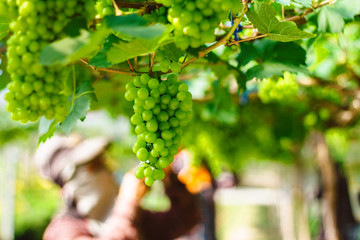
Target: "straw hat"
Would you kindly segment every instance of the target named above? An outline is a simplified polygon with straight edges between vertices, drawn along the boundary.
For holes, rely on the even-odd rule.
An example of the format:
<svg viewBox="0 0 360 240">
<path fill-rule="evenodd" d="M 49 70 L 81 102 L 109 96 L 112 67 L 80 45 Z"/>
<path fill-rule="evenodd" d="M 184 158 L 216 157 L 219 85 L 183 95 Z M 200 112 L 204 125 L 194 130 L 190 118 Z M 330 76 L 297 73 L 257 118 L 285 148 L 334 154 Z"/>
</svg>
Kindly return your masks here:
<svg viewBox="0 0 360 240">
<path fill-rule="evenodd" d="M 78 135 L 70 135 L 69 137 L 61 136 L 55 136 L 46 142 L 40 145 L 35 154 L 35 161 L 39 167 L 42 175 L 47 178 L 53 181 L 61 186 L 72 178 L 77 166 L 87 163 L 93 160 L 98 156 L 102 154 L 109 144 L 109 139 L 102 137 L 84 139 Z"/>
</svg>

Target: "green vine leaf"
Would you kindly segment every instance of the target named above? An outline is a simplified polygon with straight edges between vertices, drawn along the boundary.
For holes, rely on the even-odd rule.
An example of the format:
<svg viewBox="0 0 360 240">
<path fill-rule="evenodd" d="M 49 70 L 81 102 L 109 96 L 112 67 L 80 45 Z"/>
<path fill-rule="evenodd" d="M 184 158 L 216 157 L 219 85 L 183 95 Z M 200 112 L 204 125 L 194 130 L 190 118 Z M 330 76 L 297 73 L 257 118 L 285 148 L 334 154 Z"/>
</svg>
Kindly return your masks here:
<svg viewBox="0 0 360 240">
<path fill-rule="evenodd" d="M 9 25 L 10 21 L 8 17 L 4 15 L 0 15 L 0 40 L 7 36 L 9 33 Z"/>
<path fill-rule="evenodd" d="M 340 33 L 344 29 L 345 23 L 344 19 L 348 20 L 353 19 L 356 15 L 360 13 L 360 4 L 358 4 L 357 0 L 344 0 L 338 1 L 332 5 L 324 6 L 320 11 L 318 15 L 318 28 L 319 32 Z"/>
<path fill-rule="evenodd" d="M 110 34 L 105 40 L 105 42 L 103 46 L 99 52 L 91 59 L 90 58 L 89 64 L 95 67 L 100 67 L 107 68 L 112 66 L 113 64 L 107 60 L 107 53 L 111 48 L 113 44 L 113 43 L 117 43 L 121 40 L 112 34 Z"/>
<path fill-rule="evenodd" d="M 149 39 L 135 38 L 129 41 L 120 39 L 117 43 L 112 43 L 112 47 L 108 49 L 106 54 L 107 58 L 107 61 L 113 64 L 120 63 L 132 58 L 138 56 L 151 53 L 155 51 L 158 47 L 167 43 L 170 41 L 169 33 L 173 28 L 168 28 L 162 35 L 158 37 L 153 39 Z"/>
<path fill-rule="evenodd" d="M 298 3 L 305 7 L 310 8 L 312 7 L 312 0 L 294 0 L 294 2 Z"/>
<path fill-rule="evenodd" d="M 105 38 L 108 34 L 109 30 L 105 28 L 101 28 L 95 32 L 91 33 L 85 30 L 80 30 L 80 35 L 72 38 L 68 37 L 61 40 L 55 42 L 47 46 L 42 50 L 40 54 L 39 63 L 47 66 L 55 64 L 59 64 L 66 65 L 70 63 L 78 60 L 83 57 L 89 57 L 98 50 L 98 48 L 103 42 Z"/>
<path fill-rule="evenodd" d="M 296 73 L 301 72 L 306 74 L 310 74 L 306 67 L 302 66 L 298 66 L 290 65 L 279 62 L 274 62 L 268 61 L 250 68 L 245 74 L 247 78 L 247 79 L 251 79 L 255 77 L 259 79 L 270 78 L 268 77 L 277 76 L 282 76 L 285 71 Z"/>
<path fill-rule="evenodd" d="M 112 30 L 117 34 L 123 34 L 126 36 L 139 38 L 146 39 L 153 39 L 158 37 L 162 35 L 166 31 L 166 27 L 160 24 L 148 25 L 148 22 L 143 18 L 135 14 L 120 16 L 107 16 L 105 19 L 107 27 Z"/>
<path fill-rule="evenodd" d="M 96 100 L 96 97 L 94 93 L 94 90 L 91 84 L 91 81 L 84 81 L 78 88 L 76 92 L 77 93 L 72 96 L 72 104 L 71 109 L 69 114 L 66 118 L 60 125 L 62 130 L 68 135 L 69 135 L 71 130 L 76 124 L 79 119 L 82 121 L 85 119 L 86 115 L 90 108 L 90 104 L 91 100 Z"/>
<path fill-rule="evenodd" d="M 37 146 L 38 146 L 42 143 L 44 143 L 53 136 L 54 133 L 56 128 L 57 122 L 54 120 L 49 120 L 44 117 L 41 117 L 39 123 L 39 138 Z"/>
<path fill-rule="evenodd" d="M 299 39 L 316 37 L 316 35 L 302 31 L 298 29 L 295 23 L 290 21 L 281 22 L 276 18 L 276 14 L 273 8 L 267 3 L 263 2 L 255 1 L 253 7 L 246 13 L 248 17 L 253 24 L 258 29 L 261 34 L 266 34 L 268 38 L 273 40 L 285 42 L 299 40 Z"/>
</svg>

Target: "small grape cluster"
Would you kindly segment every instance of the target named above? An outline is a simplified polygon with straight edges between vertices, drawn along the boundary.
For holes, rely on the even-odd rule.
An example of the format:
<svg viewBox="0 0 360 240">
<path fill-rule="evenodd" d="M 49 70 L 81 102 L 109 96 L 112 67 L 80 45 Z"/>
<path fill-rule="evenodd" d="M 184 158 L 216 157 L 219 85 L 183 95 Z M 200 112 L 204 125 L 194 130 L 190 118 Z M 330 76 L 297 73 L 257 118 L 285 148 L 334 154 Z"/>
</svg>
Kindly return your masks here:
<svg viewBox="0 0 360 240">
<path fill-rule="evenodd" d="M 135 173 L 136 177 L 140 179 L 145 178 L 145 184 L 150 187 L 155 180 L 162 180 L 165 176 L 163 169 L 167 167 L 174 159 L 174 155 L 177 154 L 181 139 L 182 133 L 182 128 L 187 125 L 192 116 L 192 96 L 186 84 L 178 81 L 176 75 L 170 74 L 165 81 L 161 81 L 146 74 L 134 78 L 134 80 L 126 85 L 125 99 L 129 101 L 134 101 L 134 114 L 130 119 L 132 124 L 136 125 L 135 129 L 138 139 L 133 147 L 133 151 L 142 163 L 137 169 Z"/>
<path fill-rule="evenodd" d="M 155 57 L 155 61 L 160 63 L 158 68 L 154 68 L 154 70 L 158 70 L 165 73 L 169 71 L 169 68 L 172 72 L 176 73 L 180 73 L 181 71 L 181 64 L 179 61 L 179 59 L 172 59 L 168 56 L 164 47 L 159 47 L 156 53 Z"/>
<path fill-rule="evenodd" d="M 18 17 L 10 23 L 10 28 L 14 33 L 7 42 L 8 45 L 7 52 L 8 63 L 7 68 L 11 78 L 11 82 L 8 86 L 9 92 L 4 96 L 8 103 L 7 110 L 12 113 L 12 119 L 21 121 L 23 123 L 30 121 L 36 121 L 40 116 L 44 116 L 48 119 L 54 119 L 60 122 L 64 120 L 68 113 L 70 104 L 64 92 L 65 81 L 68 73 L 60 66 L 42 66 L 38 61 L 40 52 L 44 46 L 65 36 L 64 29 L 73 17 L 81 16 L 87 18 L 94 12 L 92 1 L 80 0 L 72 0 L 68 1 L 56 0 L 34 0 L 30 1 L 22 0 L 10 0 L 7 2 L 16 2 L 18 9 Z"/>
<path fill-rule="evenodd" d="M 226 20 L 230 10 L 236 14 L 241 8 L 241 1 L 225 0 L 188 0 L 184 1 L 180 0 L 156 0 L 156 2 L 160 3 L 167 7 L 170 7 L 168 11 L 168 19 L 175 28 L 174 35 L 174 39 L 175 43 L 180 49 L 185 50 L 190 46 L 193 48 L 197 48 L 206 43 L 215 42 L 215 36 L 214 31 L 220 22 Z"/>
<path fill-rule="evenodd" d="M 104 16 L 113 15 L 115 14 L 115 10 L 113 6 L 113 1 L 111 0 L 97 0 L 95 8 L 97 13 L 96 18 L 103 18 Z"/>
<path fill-rule="evenodd" d="M 143 15 L 144 18 L 150 22 L 157 23 L 167 24 L 168 23 L 167 16 L 167 8 L 166 8 L 162 6 L 162 7 L 157 8 L 153 9 L 148 13 Z"/>
<path fill-rule="evenodd" d="M 279 79 L 275 80 L 271 78 L 262 80 L 259 87 L 259 96 L 261 100 L 265 103 L 273 102 L 286 103 L 296 98 L 298 93 L 299 87 L 298 83 L 296 81 L 294 76 L 288 72 L 284 72 L 284 77 Z"/>
</svg>

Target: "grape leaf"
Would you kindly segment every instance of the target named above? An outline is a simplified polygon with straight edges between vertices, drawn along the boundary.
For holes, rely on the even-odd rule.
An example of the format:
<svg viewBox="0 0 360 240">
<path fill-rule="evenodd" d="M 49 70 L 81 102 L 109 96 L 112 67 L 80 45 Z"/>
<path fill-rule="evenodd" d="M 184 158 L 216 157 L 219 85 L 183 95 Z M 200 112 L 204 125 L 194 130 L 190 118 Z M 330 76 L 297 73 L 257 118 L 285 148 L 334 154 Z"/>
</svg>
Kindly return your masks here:
<svg viewBox="0 0 360 240">
<path fill-rule="evenodd" d="M 75 17 L 77 18 L 71 19 L 71 20 L 66 26 L 63 31 L 69 36 L 71 37 L 75 37 L 81 34 L 80 30 L 82 29 L 86 29 L 87 27 L 87 22 L 86 18 L 79 17 Z"/>
<path fill-rule="evenodd" d="M 111 48 L 107 51 L 106 56 L 107 54 L 107 60 L 113 64 L 120 63 L 132 58 L 140 55 L 148 54 L 156 50 L 158 46 L 162 45 L 168 41 L 169 41 L 169 33 L 171 30 L 170 28 L 159 37 L 154 39 L 149 39 L 135 38 L 131 40 L 127 41 L 120 39 L 118 43 L 113 43 Z"/>
<path fill-rule="evenodd" d="M 177 62 L 179 58 L 183 56 L 184 55 L 184 51 L 182 51 L 178 48 L 176 47 L 174 43 L 172 43 L 162 46 L 166 52 L 167 56 L 170 60 L 175 61 Z"/>
<path fill-rule="evenodd" d="M 153 39 L 158 37 L 162 35 L 166 31 L 166 27 L 160 24 L 148 25 L 147 21 L 138 15 L 134 14 L 130 14 L 132 15 L 116 16 L 111 15 L 105 18 L 106 24 L 108 28 L 114 31 L 114 33 L 124 34 L 127 36 L 140 38 L 147 39 Z"/>
<path fill-rule="evenodd" d="M 321 10 L 318 16 L 318 31 L 321 32 L 339 33 L 343 30 L 345 23 L 345 22 L 342 16 L 337 12 L 333 9 L 327 8 L 326 7 L 322 9 Z"/>
<path fill-rule="evenodd" d="M 0 40 L 7 36 L 9 33 L 9 25 L 10 21 L 9 18 L 4 15 L 0 15 Z"/>
<path fill-rule="evenodd" d="M 109 30 L 105 28 L 101 28 L 92 33 L 85 30 L 80 30 L 80 35 L 74 38 L 68 37 L 61 40 L 55 42 L 47 46 L 41 51 L 39 60 L 40 64 L 46 65 L 61 64 L 65 65 L 75 61 L 83 57 L 89 57 L 98 50 L 99 45 L 101 45 L 105 38 L 108 34 Z"/>
<path fill-rule="evenodd" d="M 360 4 L 358 4 L 357 0 L 343 0 L 341 1 L 337 1 L 335 4 L 322 7 L 318 15 L 318 28 L 319 32 L 323 32 L 338 33 L 344 29 L 345 23 L 344 19 L 352 19 L 360 13 Z"/>
<path fill-rule="evenodd" d="M 91 59 L 90 58 L 89 64 L 96 67 L 105 67 L 103 68 L 111 67 L 113 64 L 107 60 L 107 53 L 110 49 L 111 48 L 113 43 L 118 43 L 120 40 L 115 35 L 111 34 L 105 39 L 105 42 L 101 50 Z"/>
<path fill-rule="evenodd" d="M 238 63 L 238 67 L 243 66 L 244 66 L 251 61 L 256 59 L 260 56 L 259 55 L 256 48 L 255 48 L 254 44 L 244 42 L 240 45 L 241 51 L 237 58 L 236 59 Z"/>
<path fill-rule="evenodd" d="M 86 116 L 87 113 L 90 108 L 90 102 L 92 99 L 96 99 L 93 88 L 92 89 L 91 82 L 89 81 L 84 81 L 78 88 L 74 97 L 73 95 L 73 102 L 70 113 L 69 114 L 66 118 L 60 125 L 62 130 L 68 135 L 73 127 L 74 127 L 79 119 L 83 121 Z"/>
<path fill-rule="evenodd" d="M 331 5 L 325 6 L 325 8 L 332 9 L 336 11 L 338 13 L 345 19 L 354 19 L 355 16 L 359 14 L 360 14 L 360 5 L 358 0 L 340 0 L 342 1 L 337 1 L 333 4 Z"/>
<path fill-rule="evenodd" d="M 7 58 L 6 58 L 1 55 L 0 56 L 0 90 L 4 89 L 10 81 L 10 74 L 6 70 L 7 62 Z"/>
<path fill-rule="evenodd" d="M 53 135 L 55 131 L 57 122 L 54 120 L 49 120 L 44 117 L 41 117 L 39 123 L 39 135 L 38 146 L 42 143 L 44 143 L 53 136 Z"/>
<path fill-rule="evenodd" d="M 300 4 L 304 6 L 304 7 L 311 8 L 312 8 L 312 0 L 294 0 L 295 2 Z"/>
<path fill-rule="evenodd" d="M 288 6 L 289 5 L 290 5 L 291 0 L 276 0 L 276 2 L 282 5 Z"/>
<path fill-rule="evenodd" d="M 263 34 L 267 34 L 267 38 L 278 41 L 286 42 L 291 41 L 299 40 L 299 39 L 315 37 L 316 35 L 302 31 L 298 29 L 295 23 L 290 21 L 281 22 L 276 18 L 276 14 L 272 7 L 267 3 L 263 2 L 255 1 L 253 7 L 247 12 L 247 16 L 256 28 L 258 28 L 259 32 Z"/>
<path fill-rule="evenodd" d="M 293 42 L 278 42 L 268 39 L 255 41 L 253 44 L 243 44 L 241 51 L 239 55 L 236 59 L 238 62 L 238 68 L 244 66 L 249 62 L 255 59 L 260 65 L 265 64 L 265 66 L 261 67 L 257 65 L 248 70 L 247 75 L 247 79 L 250 79 L 255 76 L 261 78 L 264 76 L 270 77 L 273 75 L 283 75 L 283 71 L 291 71 L 291 69 L 299 69 L 302 71 L 304 71 L 306 63 L 306 51 L 302 47 L 297 44 Z M 272 65 L 276 65 L 277 69 L 269 69 Z M 259 76 L 256 75 L 256 71 L 259 71 Z"/>
</svg>

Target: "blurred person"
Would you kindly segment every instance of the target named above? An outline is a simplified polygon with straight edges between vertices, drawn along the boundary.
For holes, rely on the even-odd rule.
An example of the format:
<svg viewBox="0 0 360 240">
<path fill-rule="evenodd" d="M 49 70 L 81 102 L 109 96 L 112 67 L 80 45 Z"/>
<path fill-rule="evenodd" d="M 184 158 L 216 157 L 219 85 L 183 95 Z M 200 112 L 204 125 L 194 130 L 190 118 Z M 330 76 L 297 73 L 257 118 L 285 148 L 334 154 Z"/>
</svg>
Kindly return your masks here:
<svg viewBox="0 0 360 240">
<path fill-rule="evenodd" d="M 62 240 L 111 239 L 115 240 L 122 239 L 154 239 L 161 240 L 174 239 L 190 231 L 201 219 L 197 196 L 187 191 L 185 185 L 179 182 L 175 174 L 169 168 L 166 179 L 164 179 L 165 191 L 171 202 L 170 211 L 157 213 L 141 209 L 140 201 L 148 189 L 143 182 L 135 177 L 133 172 L 126 173 L 122 181 L 120 191 L 112 174 L 105 164 L 104 152 L 109 144 L 109 141 L 103 138 L 86 139 L 73 135 L 68 138 L 62 137 L 54 137 L 49 141 L 39 147 L 35 157 L 43 175 L 60 186 L 65 203 L 65 209 L 52 220 L 44 233 L 43 240 Z"/>
</svg>

